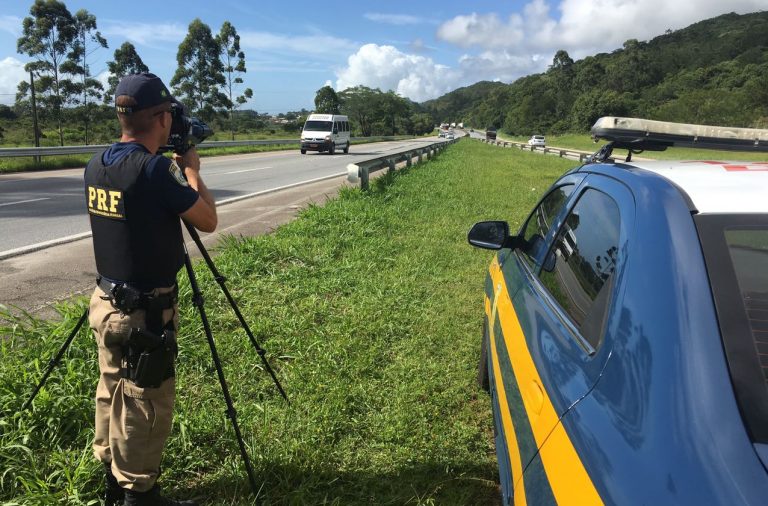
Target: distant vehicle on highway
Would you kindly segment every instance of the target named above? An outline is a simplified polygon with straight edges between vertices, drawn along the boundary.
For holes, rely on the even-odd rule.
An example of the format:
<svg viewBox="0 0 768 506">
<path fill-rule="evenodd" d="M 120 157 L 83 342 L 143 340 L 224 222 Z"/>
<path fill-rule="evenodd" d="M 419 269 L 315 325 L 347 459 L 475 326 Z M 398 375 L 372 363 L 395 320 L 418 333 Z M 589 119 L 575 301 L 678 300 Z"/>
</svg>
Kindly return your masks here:
<svg viewBox="0 0 768 506">
<path fill-rule="evenodd" d="M 528 145 L 538 147 L 545 147 L 545 137 L 542 135 L 533 135 L 528 141 Z"/>
<path fill-rule="evenodd" d="M 663 150 L 672 146 L 768 152 L 768 130 L 686 125 L 629 118 L 601 117 L 592 129 L 593 137 L 609 141 L 585 163 L 568 171 L 548 189 L 515 235 L 505 221 L 478 222 L 467 235 L 471 245 L 496 251 L 486 277 L 478 378 L 482 387 L 490 391 L 503 504 L 715 504 L 764 505 L 768 496 L 768 204 L 768 173 L 764 162 L 703 161 L 632 161 L 632 153 Z M 630 150 L 626 159 L 612 158 L 615 147 Z"/>
<path fill-rule="evenodd" d="M 455 138 L 455 136 L 453 132 L 448 132 L 445 136 L 445 137 L 447 140 L 451 140 Z"/>
<path fill-rule="evenodd" d="M 497 132 L 495 127 L 491 126 L 489 126 L 486 130 L 486 140 L 495 140 L 497 136 Z"/>
<path fill-rule="evenodd" d="M 307 151 L 327 152 L 333 156 L 337 148 L 342 148 L 344 153 L 348 153 L 351 139 L 350 129 L 348 117 L 344 115 L 320 114 L 310 114 L 305 123 L 301 136 L 301 146 L 300 150 L 301 154 L 306 154 Z"/>
</svg>

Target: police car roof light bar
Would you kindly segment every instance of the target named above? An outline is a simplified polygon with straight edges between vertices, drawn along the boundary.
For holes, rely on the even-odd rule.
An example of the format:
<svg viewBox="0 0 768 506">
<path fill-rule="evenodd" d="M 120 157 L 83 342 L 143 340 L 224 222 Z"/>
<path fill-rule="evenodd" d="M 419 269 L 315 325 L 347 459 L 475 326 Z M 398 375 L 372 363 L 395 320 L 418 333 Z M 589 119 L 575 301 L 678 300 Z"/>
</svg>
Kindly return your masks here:
<svg viewBox="0 0 768 506">
<path fill-rule="evenodd" d="M 634 118 L 608 116 L 599 118 L 591 129 L 591 135 L 595 141 L 602 139 L 611 142 L 613 149 L 619 148 L 626 149 L 636 153 L 642 151 L 662 151 L 671 146 L 735 151 L 768 152 L 768 129 L 758 129 L 676 123 Z"/>
</svg>

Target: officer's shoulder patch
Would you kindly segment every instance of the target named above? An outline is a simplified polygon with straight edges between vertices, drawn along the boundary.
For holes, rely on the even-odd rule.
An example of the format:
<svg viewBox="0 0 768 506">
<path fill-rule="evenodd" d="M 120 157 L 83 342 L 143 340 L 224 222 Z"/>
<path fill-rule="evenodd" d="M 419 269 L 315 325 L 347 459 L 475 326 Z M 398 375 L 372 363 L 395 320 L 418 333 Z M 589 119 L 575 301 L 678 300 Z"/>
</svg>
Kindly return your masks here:
<svg viewBox="0 0 768 506">
<path fill-rule="evenodd" d="M 169 167 L 169 171 L 172 176 L 177 183 L 185 187 L 189 186 L 188 182 L 184 177 L 182 170 L 177 164 L 174 160 L 172 160 Z"/>
</svg>

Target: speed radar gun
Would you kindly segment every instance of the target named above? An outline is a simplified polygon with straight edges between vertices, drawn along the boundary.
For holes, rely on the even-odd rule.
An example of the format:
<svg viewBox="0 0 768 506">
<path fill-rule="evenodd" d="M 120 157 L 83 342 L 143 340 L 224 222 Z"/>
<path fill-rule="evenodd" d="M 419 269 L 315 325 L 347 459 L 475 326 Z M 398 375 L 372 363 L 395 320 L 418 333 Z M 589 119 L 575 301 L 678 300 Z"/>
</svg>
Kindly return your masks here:
<svg viewBox="0 0 768 506">
<path fill-rule="evenodd" d="M 172 151 L 181 156 L 194 146 L 202 142 L 213 134 L 212 129 L 198 118 L 188 116 L 183 105 L 179 103 L 175 103 L 171 104 L 172 123 L 167 145 L 160 149 L 164 152 Z"/>
<path fill-rule="evenodd" d="M 166 334 L 156 335 L 144 330 L 132 329 L 128 344 L 127 358 L 131 371 L 130 379 L 140 386 L 152 386 L 162 381 L 162 373 L 169 367 L 173 367 L 171 357 L 176 355 L 175 336 Z M 204 298 L 197 281 L 186 245 L 184 245 L 184 261 L 192 292 L 192 302 L 198 310 L 227 407 L 226 414 L 231 420 L 253 493 L 257 495 L 259 490 L 238 423 L 234 406 L 230 395 L 204 306 Z M 211 128 L 197 118 L 187 116 L 183 106 L 173 103 L 171 132 L 166 146 L 160 149 L 165 152 L 171 151 L 181 155 L 213 134 Z M 226 286 L 226 278 L 219 272 L 201 241 L 197 231 L 190 223 L 183 222 L 190 236 L 198 248 L 206 264 L 222 291 L 268 373 L 282 397 L 289 403 L 287 396 L 266 357 L 266 352 L 259 344 Z M 40 381 L 21 409 L 28 409 L 53 370 L 60 362 L 62 357 L 87 318 L 87 308 L 63 344 L 49 364 Z M 131 307 L 130 301 L 139 299 L 143 295 L 138 292 L 132 294 L 129 286 L 123 285 L 118 293 L 113 294 L 126 308 Z"/>
</svg>

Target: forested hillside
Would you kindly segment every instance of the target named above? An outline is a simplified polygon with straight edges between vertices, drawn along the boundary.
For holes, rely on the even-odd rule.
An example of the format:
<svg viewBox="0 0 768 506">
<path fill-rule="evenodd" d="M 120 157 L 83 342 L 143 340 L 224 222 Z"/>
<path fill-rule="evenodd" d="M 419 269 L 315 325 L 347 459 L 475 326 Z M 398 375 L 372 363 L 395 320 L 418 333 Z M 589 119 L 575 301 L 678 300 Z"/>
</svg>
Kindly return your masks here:
<svg viewBox="0 0 768 506">
<path fill-rule="evenodd" d="M 565 50 L 558 51 L 547 72 L 524 77 L 510 84 L 482 82 L 456 90 L 437 99 L 422 104 L 437 121 L 455 121 L 482 128 L 492 125 L 514 135 L 587 131 L 597 118 L 606 115 L 636 116 L 660 120 L 748 127 L 768 128 L 768 11 L 744 15 L 728 14 L 700 22 L 680 30 L 668 32 L 649 41 L 627 40 L 621 49 L 588 57 L 574 62 Z"/>
</svg>

